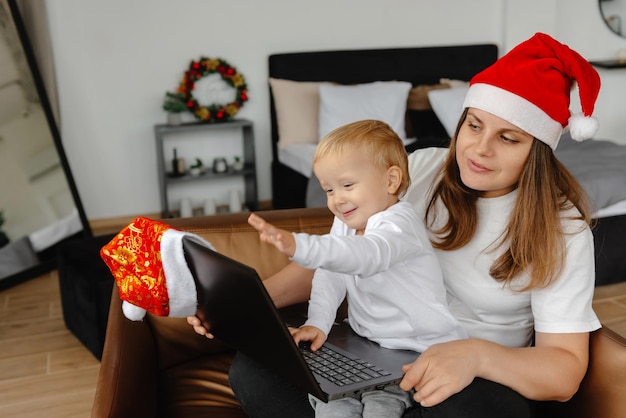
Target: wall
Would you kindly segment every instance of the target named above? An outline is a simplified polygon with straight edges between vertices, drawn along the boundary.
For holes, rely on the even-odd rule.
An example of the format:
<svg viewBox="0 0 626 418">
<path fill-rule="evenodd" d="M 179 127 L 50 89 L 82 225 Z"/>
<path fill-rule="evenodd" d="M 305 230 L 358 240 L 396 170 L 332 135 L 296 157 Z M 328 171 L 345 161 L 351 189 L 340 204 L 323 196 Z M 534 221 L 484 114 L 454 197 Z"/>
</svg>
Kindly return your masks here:
<svg viewBox="0 0 626 418">
<path fill-rule="evenodd" d="M 557 30 L 563 36 L 563 42 L 573 46 L 584 56 L 590 60 L 613 59 L 620 49 L 626 48 L 626 39 L 618 36 L 609 30 L 602 20 L 599 10 L 598 2 L 594 0 L 576 0 L 572 2 L 565 0 L 558 0 L 560 13 Z M 596 113 L 600 121 L 600 128 L 596 137 L 613 139 L 618 142 L 626 144 L 626 120 L 625 116 L 626 102 L 626 69 L 605 69 L 597 68 L 602 80 L 602 87 L 596 105 Z M 590 17 L 594 17 L 593 24 L 588 23 Z M 570 3 L 578 4 L 578 7 L 571 7 Z"/>
<path fill-rule="evenodd" d="M 512 0 L 441 0 L 437 1 L 415 0 L 354 0 L 305 2 L 290 0 L 222 2 L 211 0 L 136 0 L 131 2 L 123 0 L 75 0 L 47 1 L 60 97 L 62 137 L 87 215 L 91 219 L 155 212 L 160 211 L 153 124 L 166 121 L 160 106 L 164 92 L 175 88 L 188 62 L 202 55 L 227 59 L 243 73 L 249 86 L 250 100 L 238 114 L 255 122 L 259 193 L 260 200 L 271 200 L 269 118 L 267 75 L 267 56 L 273 53 L 310 50 L 457 44 L 495 42 L 505 50 L 539 30 L 553 34 L 591 58 L 605 58 L 626 44 L 603 27 L 595 0 L 561 0 L 516 2 Z M 624 118 L 614 117 L 613 110 L 626 99 L 615 96 L 614 89 L 600 98 L 598 109 L 614 118 L 600 134 L 615 137 L 624 131 Z M 604 75 L 614 84 L 624 84 L 626 73 L 619 71 Z"/>
</svg>

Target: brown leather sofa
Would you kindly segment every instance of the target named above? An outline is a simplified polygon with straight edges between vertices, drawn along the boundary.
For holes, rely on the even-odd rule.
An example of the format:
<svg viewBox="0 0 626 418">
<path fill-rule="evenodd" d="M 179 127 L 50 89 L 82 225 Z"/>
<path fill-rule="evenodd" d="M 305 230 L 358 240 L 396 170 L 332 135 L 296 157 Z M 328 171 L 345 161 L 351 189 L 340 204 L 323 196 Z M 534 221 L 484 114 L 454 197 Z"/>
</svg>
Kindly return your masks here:
<svg viewBox="0 0 626 418">
<path fill-rule="evenodd" d="M 233 351 L 216 340 L 209 340 L 196 334 L 184 319 L 162 318 L 149 315 L 142 322 L 131 322 L 123 316 L 116 287 L 114 287 L 104 349 L 92 413 L 93 418 L 151 418 L 158 417 L 195 418 L 246 417 L 228 385 L 228 371 Z M 565 403 L 552 402 L 542 405 L 541 417 L 626 418 L 626 340 L 605 327 L 593 333 L 591 337 L 589 369 L 579 391 L 572 400 Z M 169 224 L 198 234 L 208 240 L 221 252 L 255 268 L 262 277 L 267 277 L 288 263 L 288 259 L 268 245 L 261 244 L 257 232 L 247 225 L 247 214 L 223 215 L 166 220 Z M 324 233 L 329 230 L 332 218 L 326 208 L 267 211 L 263 213 L 265 218 L 285 229 L 313 233 Z"/>
</svg>

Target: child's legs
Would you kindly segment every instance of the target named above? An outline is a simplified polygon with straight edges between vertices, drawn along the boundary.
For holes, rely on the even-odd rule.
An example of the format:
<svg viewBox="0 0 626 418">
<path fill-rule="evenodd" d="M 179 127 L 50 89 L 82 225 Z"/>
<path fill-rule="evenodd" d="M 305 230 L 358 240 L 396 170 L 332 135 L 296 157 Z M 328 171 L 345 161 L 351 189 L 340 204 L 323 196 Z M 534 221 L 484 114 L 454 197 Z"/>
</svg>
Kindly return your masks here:
<svg viewBox="0 0 626 418">
<path fill-rule="evenodd" d="M 315 418 L 359 418 L 363 416 L 363 405 L 359 400 L 349 397 L 331 401 L 326 403 L 309 394 L 309 400 L 315 412 Z"/>
<path fill-rule="evenodd" d="M 361 398 L 363 406 L 363 418 L 397 417 L 400 418 L 406 409 L 412 405 L 412 401 L 409 393 L 400 389 L 397 385 L 387 387 L 383 390 L 378 390 L 364 393 Z"/>
<path fill-rule="evenodd" d="M 354 398 L 345 398 L 325 403 L 312 396 L 308 397 L 315 411 L 316 418 L 384 418 L 398 418 L 402 417 L 403 411 L 411 405 L 411 401 L 409 393 L 403 391 L 397 386 L 390 386 L 382 390 L 371 391 L 363 394 L 360 401 Z"/>
</svg>

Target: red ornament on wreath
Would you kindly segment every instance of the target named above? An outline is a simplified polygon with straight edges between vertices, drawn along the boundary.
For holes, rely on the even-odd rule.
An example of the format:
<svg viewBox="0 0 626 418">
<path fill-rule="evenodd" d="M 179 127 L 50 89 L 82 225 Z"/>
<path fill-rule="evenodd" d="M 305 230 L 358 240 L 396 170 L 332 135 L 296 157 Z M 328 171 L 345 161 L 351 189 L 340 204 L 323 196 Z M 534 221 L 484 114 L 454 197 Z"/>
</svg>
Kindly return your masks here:
<svg viewBox="0 0 626 418">
<path fill-rule="evenodd" d="M 198 61 L 192 61 L 184 75 L 177 90 L 182 96 L 188 110 L 198 119 L 209 122 L 219 122 L 231 120 L 248 99 L 247 87 L 244 76 L 226 61 L 220 58 L 213 59 L 202 56 Z M 205 84 L 202 89 L 198 89 L 196 85 L 203 82 Z M 205 94 L 204 102 L 198 97 L 201 93 Z"/>
</svg>

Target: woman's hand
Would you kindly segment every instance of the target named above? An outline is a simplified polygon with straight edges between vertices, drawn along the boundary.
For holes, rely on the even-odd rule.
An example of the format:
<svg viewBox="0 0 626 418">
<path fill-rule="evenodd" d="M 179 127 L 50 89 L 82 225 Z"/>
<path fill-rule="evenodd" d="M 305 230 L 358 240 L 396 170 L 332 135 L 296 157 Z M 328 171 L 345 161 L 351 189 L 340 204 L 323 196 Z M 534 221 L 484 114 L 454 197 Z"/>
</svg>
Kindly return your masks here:
<svg viewBox="0 0 626 418">
<path fill-rule="evenodd" d="M 214 337 L 202 324 L 200 319 L 196 316 L 188 316 L 187 319 L 188 324 L 192 326 L 194 330 L 197 334 L 202 335 L 210 339 L 213 339 Z"/>
<path fill-rule="evenodd" d="M 404 390 L 415 389 L 414 399 L 424 406 L 434 406 L 468 386 L 475 377 L 480 377 L 509 387 L 528 399 L 566 401 L 575 394 L 588 366 L 589 333 L 562 333 L 558 334 L 535 332 L 535 345 L 530 347 L 508 347 L 489 341 L 473 338 L 432 345 L 413 363 L 403 367 L 405 375 L 399 386 Z"/>
<path fill-rule="evenodd" d="M 400 384 L 400 388 L 406 391 L 415 390 L 414 399 L 424 407 L 430 407 L 438 404 L 467 387 L 477 375 L 479 368 L 480 354 L 476 350 L 477 340 L 466 339 L 432 345 L 411 364 L 405 365 L 402 369 L 405 375 Z"/>
<path fill-rule="evenodd" d="M 299 328 L 288 328 L 296 344 L 299 344 L 300 342 L 311 341 L 310 350 L 314 352 L 321 348 L 327 338 L 324 332 L 317 328 L 312 326 L 303 326 Z"/>
</svg>

